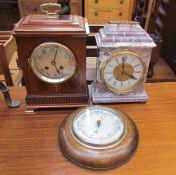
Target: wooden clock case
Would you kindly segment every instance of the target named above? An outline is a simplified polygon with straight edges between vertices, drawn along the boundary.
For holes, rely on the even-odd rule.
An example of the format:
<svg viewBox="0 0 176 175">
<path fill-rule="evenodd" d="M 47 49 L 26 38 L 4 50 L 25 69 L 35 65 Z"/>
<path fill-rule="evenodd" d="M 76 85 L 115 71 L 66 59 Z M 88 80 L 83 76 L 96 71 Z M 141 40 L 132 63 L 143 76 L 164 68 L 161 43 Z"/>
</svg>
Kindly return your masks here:
<svg viewBox="0 0 176 175">
<path fill-rule="evenodd" d="M 61 16 L 56 19 L 51 19 L 47 18 L 47 15 L 31 15 L 20 20 L 14 29 L 13 33 L 16 39 L 19 54 L 19 58 L 23 72 L 27 93 L 26 100 L 27 108 L 58 107 L 66 107 L 83 106 L 89 103 L 89 97 L 88 88 L 86 82 L 86 38 L 89 32 L 88 24 L 87 19 L 82 17 L 69 15 L 65 15 Z M 53 42 L 60 43 L 68 47 L 72 51 L 75 56 L 76 60 L 76 71 L 72 78 L 65 82 L 60 84 L 53 84 L 47 83 L 43 81 L 36 77 L 31 68 L 30 63 L 30 58 L 33 51 L 37 46 L 46 42 Z"/>
</svg>

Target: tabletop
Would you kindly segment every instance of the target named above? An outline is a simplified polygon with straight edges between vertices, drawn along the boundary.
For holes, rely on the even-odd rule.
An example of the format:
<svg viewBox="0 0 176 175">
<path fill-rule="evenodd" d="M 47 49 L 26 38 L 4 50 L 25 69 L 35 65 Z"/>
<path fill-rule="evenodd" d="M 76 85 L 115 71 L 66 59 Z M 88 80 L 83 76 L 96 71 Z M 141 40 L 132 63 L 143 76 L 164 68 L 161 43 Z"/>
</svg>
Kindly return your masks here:
<svg viewBox="0 0 176 175">
<path fill-rule="evenodd" d="M 67 115 L 74 111 L 74 109 L 61 110 L 43 110 L 28 114 L 24 112 L 25 108 L 25 88 L 11 88 L 10 92 L 13 99 L 20 99 L 22 103 L 20 107 L 15 109 L 10 109 L 7 107 L 1 93 L 0 96 L 0 175 L 79 175 L 77 174 L 86 175 L 156 175 L 176 175 L 176 83 L 172 82 L 173 83 L 160 83 L 146 84 L 145 88 L 149 96 L 149 101 L 144 104 L 139 103 L 131 104 L 118 104 L 110 105 L 129 115 L 136 124 L 139 131 L 139 144 L 137 150 L 131 160 L 122 166 L 111 170 L 103 171 L 92 171 L 81 168 L 69 162 L 61 153 L 58 144 L 58 133 L 60 124 Z"/>
</svg>

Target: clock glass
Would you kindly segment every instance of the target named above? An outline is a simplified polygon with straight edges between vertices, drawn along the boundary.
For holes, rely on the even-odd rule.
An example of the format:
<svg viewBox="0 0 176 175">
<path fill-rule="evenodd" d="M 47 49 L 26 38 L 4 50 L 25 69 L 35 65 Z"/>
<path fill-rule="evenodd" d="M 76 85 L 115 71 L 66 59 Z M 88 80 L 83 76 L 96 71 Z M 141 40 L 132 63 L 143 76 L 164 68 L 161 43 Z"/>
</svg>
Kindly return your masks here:
<svg viewBox="0 0 176 175">
<path fill-rule="evenodd" d="M 132 52 L 119 52 L 121 53 L 111 56 L 105 63 L 102 68 L 101 75 L 102 79 L 107 87 L 112 91 L 122 93 L 129 92 L 135 90 L 143 81 L 146 74 L 146 68 L 145 64 L 141 58 L 136 54 Z"/>
<path fill-rule="evenodd" d="M 32 53 L 31 58 L 31 67 L 36 76 L 40 79 L 48 83 L 62 83 L 66 81 L 71 78 L 74 74 L 76 70 L 76 61 L 75 57 L 73 53 L 69 48 L 62 44 L 53 42 L 47 42 L 42 44 L 41 44 L 37 47 L 36 47 Z"/>
<path fill-rule="evenodd" d="M 105 107 L 101 106 L 91 106 L 93 107 L 88 107 L 84 109 L 76 115 L 73 121 L 72 126 L 73 134 L 78 140 L 82 144 L 84 144 L 84 146 L 97 148 L 104 148 L 111 147 L 117 144 L 118 142 L 124 134 L 125 130 L 125 125 L 123 120 L 118 112 L 110 108 Z"/>
</svg>

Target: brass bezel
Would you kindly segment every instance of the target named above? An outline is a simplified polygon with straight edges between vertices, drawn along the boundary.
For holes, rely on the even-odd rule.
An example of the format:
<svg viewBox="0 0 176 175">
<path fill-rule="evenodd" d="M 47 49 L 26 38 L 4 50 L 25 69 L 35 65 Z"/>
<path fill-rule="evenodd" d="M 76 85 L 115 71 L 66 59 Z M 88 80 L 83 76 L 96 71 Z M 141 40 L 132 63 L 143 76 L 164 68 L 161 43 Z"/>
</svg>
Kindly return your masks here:
<svg viewBox="0 0 176 175">
<path fill-rule="evenodd" d="M 76 59 L 72 51 L 66 46 L 60 43 L 52 42 L 47 42 L 43 43 L 37 46 L 33 51 L 30 58 L 30 65 L 32 69 L 32 70 L 37 77 L 41 80 L 48 83 L 55 84 L 60 84 L 70 79 L 71 78 L 72 78 L 76 71 Z M 35 65 L 34 56 L 35 53 L 40 49 L 44 47 L 46 47 L 47 46 L 49 47 L 54 46 L 64 48 L 71 57 L 71 60 L 74 66 L 74 68 L 73 72 L 70 76 L 63 78 L 58 78 L 56 79 L 52 78 L 48 78 L 48 77 L 44 75 L 39 72 Z"/>
<path fill-rule="evenodd" d="M 110 56 L 109 57 L 104 63 L 101 69 L 101 78 L 103 82 L 106 86 L 108 89 L 112 91 L 120 94 L 127 93 L 131 92 L 138 88 L 144 80 L 146 76 L 147 72 L 146 66 L 143 60 L 140 56 L 133 52 L 129 51 L 122 51 L 116 54 L 114 54 Z M 125 54 L 132 55 L 139 59 L 140 60 L 142 65 L 144 69 L 143 75 L 142 76 L 134 85 L 129 88 L 120 89 L 112 87 L 108 84 L 104 78 L 104 71 L 106 66 L 110 60 L 115 59 L 113 58 L 120 55 L 124 55 Z"/>
<path fill-rule="evenodd" d="M 125 122 L 124 117 L 128 117 L 127 116 L 126 114 L 121 112 L 114 108 L 110 107 L 96 105 L 94 106 L 90 106 L 82 108 L 81 108 L 77 110 L 72 114 L 73 116 L 72 121 L 70 127 L 70 131 L 75 140 L 80 144 L 86 147 L 98 150 L 105 149 L 109 149 L 115 146 L 121 142 L 126 135 L 128 129 Z M 118 139 L 113 141 L 109 143 L 102 144 L 90 143 L 90 140 L 87 140 L 78 136 L 74 128 L 74 123 L 77 118 L 78 118 L 80 113 L 87 109 L 91 109 L 92 108 L 101 108 L 105 110 L 108 110 L 119 115 L 119 119 L 123 126 L 123 132 Z"/>
</svg>

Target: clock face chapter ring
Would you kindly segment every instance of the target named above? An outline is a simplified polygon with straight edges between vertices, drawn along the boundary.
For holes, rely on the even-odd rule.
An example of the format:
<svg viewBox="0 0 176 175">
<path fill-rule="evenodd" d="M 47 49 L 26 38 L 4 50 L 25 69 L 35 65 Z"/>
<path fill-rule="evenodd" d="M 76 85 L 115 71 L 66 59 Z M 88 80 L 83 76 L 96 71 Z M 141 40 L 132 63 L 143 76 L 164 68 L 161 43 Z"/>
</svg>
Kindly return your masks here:
<svg viewBox="0 0 176 175">
<path fill-rule="evenodd" d="M 144 62 L 140 56 L 132 52 L 128 51 L 122 51 L 117 54 L 111 55 L 107 61 L 105 61 L 101 69 L 101 78 L 104 83 L 109 90 L 114 92 L 121 93 L 127 93 L 133 91 L 141 85 L 144 80 L 146 76 L 146 66 Z"/>
<path fill-rule="evenodd" d="M 59 134 L 59 146 L 61 151 L 66 158 L 77 165 L 89 169 L 96 170 L 100 170 L 109 169 L 120 166 L 125 163 L 131 158 L 135 151 L 137 147 L 138 143 L 138 132 L 136 127 L 134 123 L 127 115 L 120 112 L 115 109 L 102 106 L 90 106 L 92 107 L 82 108 L 77 110 L 67 117 L 62 123 L 60 127 Z M 86 110 L 90 110 L 87 118 L 84 114 Z M 105 112 L 102 117 L 100 114 L 103 110 Z M 83 133 L 81 138 L 79 131 Z M 112 140 L 108 138 L 110 137 L 114 138 Z M 79 128 L 73 128 L 77 126 Z M 109 136 L 110 133 L 113 136 Z M 117 137 L 113 137 L 114 134 Z M 118 115 L 115 117 L 116 113 Z M 83 125 L 86 124 L 87 126 Z M 91 128 L 88 130 L 86 129 Z"/>
<path fill-rule="evenodd" d="M 73 53 L 69 48 L 62 44 L 54 42 L 46 42 L 41 44 L 35 48 L 31 55 L 30 61 L 32 70 L 37 77 L 43 81 L 48 83 L 55 84 L 62 83 L 68 80 L 73 76 L 76 71 L 76 59 Z"/>
</svg>

